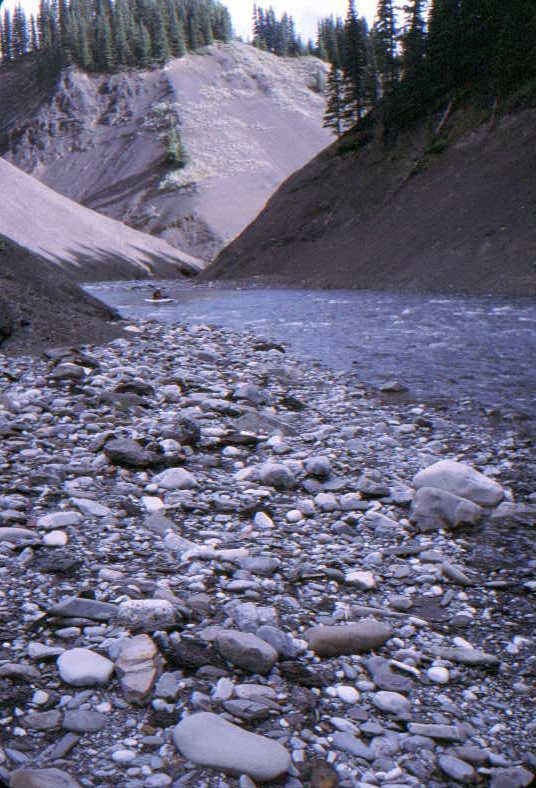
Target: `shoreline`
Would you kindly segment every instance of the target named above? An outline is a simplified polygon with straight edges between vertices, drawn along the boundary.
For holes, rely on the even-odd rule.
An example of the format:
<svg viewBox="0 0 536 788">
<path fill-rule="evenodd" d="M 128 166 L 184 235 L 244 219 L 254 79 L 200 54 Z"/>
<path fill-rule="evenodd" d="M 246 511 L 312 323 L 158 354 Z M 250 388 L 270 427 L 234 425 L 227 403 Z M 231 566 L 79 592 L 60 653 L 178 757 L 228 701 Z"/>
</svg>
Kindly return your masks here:
<svg viewBox="0 0 536 788">
<path fill-rule="evenodd" d="M 536 473 L 530 462 L 532 444 L 512 431 L 503 433 L 415 403 L 385 403 L 353 373 L 335 372 L 317 362 L 304 362 L 258 341 L 256 334 L 202 326 L 126 321 L 133 330 L 113 342 L 43 359 L 0 355 L 0 515 L 4 529 L 0 543 L 0 588 L 4 602 L 3 664 L 28 691 L 7 696 L 1 778 L 22 765 L 35 769 L 56 768 L 84 784 L 144 788 L 215 780 L 220 770 L 188 760 L 177 746 L 177 729 L 185 715 L 206 711 L 282 746 L 293 758 L 283 786 L 308 785 L 320 759 L 344 788 L 392 781 L 405 786 L 446 786 L 470 778 L 497 787 L 506 776 L 525 786 L 536 766 L 529 739 L 536 728 L 532 698 L 536 668 L 534 629 Z M 499 484 L 516 506 L 501 513 L 490 507 L 474 526 L 420 531 L 411 516 L 414 474 L 443 459 L 463 461 Z M 134 699 L 121 672 L 77 690 L 55 666 L 59 650 L 87 649 L 115 663 L 138 636 L 151 640 L 155 683 L 142 670 L 145 692 Z M 311 626 L 345 626 L 371 616 L 392 628 L 388 640 L 371 651 L 327 657 L 311 651 L 304 641 Z M 245 638 L 262 630 L 277 657 L 266 670 L 264 648 L 255 643 L 253 664 L 244 662 Z M 90 605 L 60 606 L 68 596 L 92 600 L 102 618 L 91 619 Z M 473 666 L 459 661 L 460 652 L 472 648 L 489 656 Z M 245 773 L 238 746 L 231 749 L 238 773 Z M 221 628 L 232 632 L 224 649 Z M 111 440 L 124 442 L 113 453 Z"/>
</svg>

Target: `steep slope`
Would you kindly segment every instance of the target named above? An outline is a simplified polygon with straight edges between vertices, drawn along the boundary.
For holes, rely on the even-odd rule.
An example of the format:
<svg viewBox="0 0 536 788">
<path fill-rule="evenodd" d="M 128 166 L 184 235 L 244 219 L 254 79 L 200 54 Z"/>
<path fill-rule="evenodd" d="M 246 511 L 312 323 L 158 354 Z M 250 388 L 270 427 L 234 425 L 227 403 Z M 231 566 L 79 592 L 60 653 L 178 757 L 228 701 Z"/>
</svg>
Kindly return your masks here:
<svg viewBox="0 0 536 788">
<path fill-rule="evenodd" d="M 262 277 L 295 285 L 409 290 L 426 292 L 497 293 L 520 295 L 536 295 L 536 183 L 533 177 L 536 166 L 536 110 L 530 109 L 496 119 L 491 112 L 464 105 L 450 114 L 437 133 L 442 117 L 440 113 L 401 135 L 395 145 L 386 148 L 371 123 L 344 137 L 287 180 L 248 229 L 221 253 L 217 261 L 201 275 L 201 280 Z"/>
<path fill-rule="evenodd" d="M 257 215 L 276 186 L 330 142 L 330 134 L 322 128 L 324 64 L 315 58 L 279 58 L 241 43 L 217 44 L 169 63 L 162 69 L 118 73 L 114 75 L 87 75 L 71 67 L 63 71 L 56 86 L 42 85 L 41 104 L 31 63 L 0 69 L 0 155 L 64 195 L 102 213 L 160 237 L 194 255 L 210 259 Z M 176 133 L 187 162 L 183 168 L 172 168 L 165 160 L 170 136 Z"/>
<path fill-rule="evenodd" d="M 100 343 L 119 336 L 122 332 L 115 312 L 85 292 L 58 267 L 51 262 L 15 244 L 4 236 L 0 235 L 0 353 L 31 354 L 41 351 L 45 347 L 86 343 Z"/>
<path fill-rule="evenodd" d="M 74 277 L 83 281 L 156 276 L 174 278 L 182 274 L 191 276 L 202 268 L 202 262 L 181 252 L 162 240 L 138 231 L 69 200 L 0 158 L 0 184 L 4 197 L 0 202 L 0 233 L 22 246 L 58 264 Z"/>
</svg>

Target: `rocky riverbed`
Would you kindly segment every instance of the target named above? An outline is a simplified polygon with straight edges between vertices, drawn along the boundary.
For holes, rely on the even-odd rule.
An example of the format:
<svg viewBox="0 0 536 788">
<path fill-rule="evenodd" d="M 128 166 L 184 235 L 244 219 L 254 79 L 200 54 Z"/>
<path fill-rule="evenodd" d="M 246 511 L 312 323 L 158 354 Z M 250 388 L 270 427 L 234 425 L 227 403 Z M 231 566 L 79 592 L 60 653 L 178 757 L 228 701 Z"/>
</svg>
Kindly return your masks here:
<svg viewBox="0 0 536 788">
<path fill-rule="evenodd" d="M 209 786 L 250 788 L 261 782 L 293 788 L 452 786 L 469 784 L 507 788 L 532 785 L 534 776 L 536 645 L 535 468 L 530 437 L 462 420 L 464 415 L 414 403 L 388 404 L 352 375 L 293 360 L 282 346 L 255 336 L 208 327 L 139 323 L 128 326 L 129 334 L 104 346 L 49 350 L 42 358 L 0 356 L 0 704 L 0 778 L 14 788 Z"/>
</svg>

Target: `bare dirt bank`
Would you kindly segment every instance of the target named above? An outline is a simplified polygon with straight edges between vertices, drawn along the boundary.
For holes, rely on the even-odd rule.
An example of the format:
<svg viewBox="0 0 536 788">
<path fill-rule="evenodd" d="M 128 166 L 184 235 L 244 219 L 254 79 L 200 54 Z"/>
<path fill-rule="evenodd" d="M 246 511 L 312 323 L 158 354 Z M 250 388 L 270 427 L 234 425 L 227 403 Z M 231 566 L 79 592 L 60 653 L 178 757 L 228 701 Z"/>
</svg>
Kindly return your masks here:
<svg viewBox="0 0 536 788">
<path fill-rule="evenodd" d="M 106 342 L 122 334 L 118 314 L 85 292 L 54 264 L 17 245 L 0 234 L 0 353 L 11 355 L 27 354 L 32 355 L 41 352 L 44 348 L 63 345 L 101 343 Z"/>
</svg>

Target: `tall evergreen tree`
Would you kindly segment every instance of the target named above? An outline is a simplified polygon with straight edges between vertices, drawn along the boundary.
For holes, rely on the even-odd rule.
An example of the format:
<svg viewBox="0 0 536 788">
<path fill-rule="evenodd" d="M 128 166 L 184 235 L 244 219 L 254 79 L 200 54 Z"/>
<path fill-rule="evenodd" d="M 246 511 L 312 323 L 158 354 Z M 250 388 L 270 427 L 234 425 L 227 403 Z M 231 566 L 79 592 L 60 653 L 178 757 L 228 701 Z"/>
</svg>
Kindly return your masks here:
<svg viewBox="0 0 536 788">
<path fill-rule="evenodd" d="M 326 107 L 323 119 L 323 127 L 331 128 L 336 135 L 340 137 L 343 131 L 344 125 L 344 117 L 345 111 L 343 94 L 344 90 L 344 80 L 342 71 L 337 65 L 332 65 L 329 72 L 327 80 L 327 98 Z"/>
<path fill-rule="evenodd" d="M 429 29 L 427 43 L 429 70 L 429 77 L 432 87 L 444 91 L 449 89 L 456 85 L 459 73 L 460 37 L 460 0 L 432 0 L 429 19 Z"/>
<path fill-rule="evenodd" d="M 365 84 L 366 52 L 362 24 L 357 15 L 354 0 L 348 0 L 348 9 L 344 27 L 345 37 L 342 64 L 342 68 L 345 84 L 345 115 L 347 123 L 351 125 L 361 119 L 366 105 Z"/>
<path fill-rule="evenodd" d="M 424 74 L 424 68 L 426 52 L 426 39 L 424 13 L 425 0 L 411 0 L 410 4 L 406 7 L 407 19 L 406 29 L 402 37 L 402 76 L 405 82 L 410 84 L 422 81 Z"/>
<path fill-rule="evenodd" d="M 380 79 L 382 92 L 387 94 L 393 91 L 398 79 L 399 65 L 397 46 L 398 32 L 395 8 L 392 0 L 379 0 L 376 20 L 373 32 L 377 67 Z"/>
<path fill-rule="evenodd" d="M 9 10 L 5 9 L 3 14 L 2 35 L 2 47 L 3 63 L 11 62 L 14 58 L 13 37 L 11 14 Z"/>
<path fill-rule="evenodd" d="M 152 28 L 152 59 L 163 64 L 170 58 L 170 51 L 162 8 L 159 4 L 154 6 L 154 16 Z"/>
<path fill-rule="evenodd" d="M 26 16 L 24 11 L 21 5 L 17 5 L 13 13 L 12 26 L 12 40 L 13 54 L 14 58 L 22 57 L 29 49 L 29 42 L 30 38 Z"/>
</svg>

